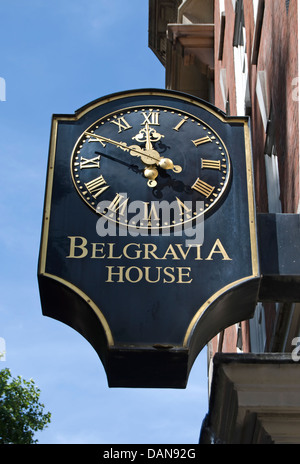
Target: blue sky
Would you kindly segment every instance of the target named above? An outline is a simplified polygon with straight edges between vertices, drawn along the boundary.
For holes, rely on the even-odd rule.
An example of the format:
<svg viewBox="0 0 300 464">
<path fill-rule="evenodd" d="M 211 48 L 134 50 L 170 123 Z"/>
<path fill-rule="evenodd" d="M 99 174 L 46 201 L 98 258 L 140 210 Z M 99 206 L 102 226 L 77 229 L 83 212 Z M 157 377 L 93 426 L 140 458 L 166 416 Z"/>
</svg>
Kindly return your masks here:
<svg viewBox="0 0 300 464">
<path fill-rule="evenodd" d="M 1 17 L 0 40 L 0 75 L 6 82 L 6 101 L 0 101 L 0 157 L 1 161 L 0 238 L 1 267 L 0 332 L 6 343 L 6 361 L 0 362 L 0 368 L 9 367 L 13 376 L 21 375 L 26 379 L 33 378 L 41 390 L 41 400 L 52 414 L 51 426 L 37 436 L 39 443 L 62 444 L 76 443 L 133 444 L 139 443 L 150 444 L 197 443 L 202 421 L 207 411 L 207 366 L 205 349 L 199 356 L 192 370 L 186 390 L 133 389 L 108 389 L 104 370 L 95 351 L 77 332 L 57 321 L 42 316 L 37 281 L 37 269 L 51 119 L 53 113 L 73 113 L 77 109 L 95 99 L 115 92 L 137 88 L 165 88 L 164 69 L 148 46 L 148 0 L 57 0 L 1 0 L 0 5 Z"/>
</svg>

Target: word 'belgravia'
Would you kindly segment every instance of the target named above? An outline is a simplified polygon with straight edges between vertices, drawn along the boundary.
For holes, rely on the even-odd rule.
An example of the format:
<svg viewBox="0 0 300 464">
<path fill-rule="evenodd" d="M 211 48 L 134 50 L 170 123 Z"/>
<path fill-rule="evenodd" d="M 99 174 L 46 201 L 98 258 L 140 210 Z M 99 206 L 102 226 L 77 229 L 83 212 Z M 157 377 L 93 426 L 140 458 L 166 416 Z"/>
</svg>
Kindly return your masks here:
<svg viewBox="0 0 300 464">
<path fill-rule="evenodd" d="M 232 261 L 225 249 L 220 239 L 216 239 L 209 251 L 204 257 L 201 253 L 201 245 L 190 245 L 186 247 L 181 244 L 169 244 L 163 252 L 159 252 L 157 245 L 150 243 L 129 243 L 124 246 L 121 251 L 117 251 L 117 243 L 101 243 L 97 242 L 89 243 L 85 237 L 79 236 L 69 236 L 69 253 L 65 258 L 72 259 L 87 259 L 122 260 L 122 265 L 126 259 L 131 262 L 135 260 L 143 261 L 162 261 L 169 260 L 177 262 L 187 260 L 188 257 L 196 261 L 212 261 L 218 256 L 223 261 Z M 161 282 L 166 284 L 171 283 L 178 283 L 183 284 L 192 282 L 191 267 L 183 266 L 154 266 L 156 267 L 135 265 L 128 266 L 120 265 L 107 265 L 105 267 L 107 272 L 106 283 L 122 283 L 126 282 L 133 283 L 144 281 L 151 283 Z"/>
</svg>

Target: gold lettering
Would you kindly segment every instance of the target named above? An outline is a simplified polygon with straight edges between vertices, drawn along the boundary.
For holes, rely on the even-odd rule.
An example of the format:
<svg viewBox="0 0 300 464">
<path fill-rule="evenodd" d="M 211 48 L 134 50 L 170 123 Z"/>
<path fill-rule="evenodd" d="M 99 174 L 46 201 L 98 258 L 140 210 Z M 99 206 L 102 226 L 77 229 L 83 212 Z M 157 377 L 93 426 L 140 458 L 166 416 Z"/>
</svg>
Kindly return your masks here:
<svg viewBox="0 0 300 464">
<path fill-rule="evenodd" d="M 210 138 L 209 136 L 206 136 L 196 140 L 192 140 L 192 141 L 196 147 L 197 146 L 205 143 L 212 142 L 212 139 L 216 138 L 214 137 Z"/>
<path fill-rule="evenodd" d="M 157 245 L 150 243 L 128 243 L 119 251 L 117 247 L 117 243 L 107 243 L 93 242 L 89 243 L 85 237 L 81 236 L 67 236 L 70 241 L 69 246 L 69 253 L 66 258 L 80 259 L 88 256 L 92 259 L 96 259 L 119 260 L 123 258 L 130 260 L 183 260 L 187 260 L 190 255 L 194 261 L 198 261 L 202 260 L 211 261 L 215 260 L 217 255 L 224 261 L 232 261 L 220 239 L 216 239 L 209 252 L 207 251 L 206 258 L 202 258 L 202 245 L 199 244 L 195 246 L 190 245 L 186 247 L 182 244 L 169 244 L 162 254 L 158 254 L 158 250 Z M 162 275 L 171 278 L 173 267 L 162 268 L 160 279 L 162 279 Z M 179 276 L 179 284 L 187 275 L 184 270 L 188 270 L 191 268 L 174 268 L 181 269 Z M 126 277 L 122 270 L 125 266 L 120 266 L 118 271 L 119 279 L 122 283 Z M 114 266 L 109 266 L 109 281 L 111 281 L 113 273 Z M 146 275 L 147 279 L 151 279 L 150 274 L 151 270 L 147 270 Z M 129 270 L 129 281 L 132 280 L 131 275 Z M 170 282 L 167 278 L 166 283 Z"/>
<path fill-rule="evenodd" d="M 192 216 L 192 209 L 187 207 L 177 196 L 176 198 L 179 209 L 181 217 L 182 216 L 185 214 L 186 215 L 186 219 L 190 219 Z"/>
<path fill-rule="evenodd" d="M 143 271 L 139 268 L 135 266 L 131 266 L 133 267 L 129 267 L 125 272 L 125 276 L 126 280 L 127 280 L 131 283 L 138 283 L 143 277 Z M 137 272 L 137 277 L 134 281 L 130 276 L 130 274 L 132 270 L 138 271 Z"/>
<path fill-rule="evenodd" d="M 173 256 L 172 260 L 178 260 L 180 259 L 176 254 L 172 245 L 169 245 L 169 246 L 164 255 L 162 259 L 167 259 L 168 254 L 169 255 Z"/>
<path fill-rule="evenodd" d="M 70 242 L 70 249 L 69 254 L 66 258 L 83 258 L 88 255 L 88 250 L 86 247 L 87 243 L 87 239 L 83 237 L 79 236 L 69 236 Z M 77 255 L 75 255 L 75 249 L 77 249 L 81 250 L 81 254 Z M 82 241 L 78 243 L 80 244 L 76 244 L 76 240 L 77 241 L 80 240 Z"/>
<path fill-rule="evenodd" d="M 100 155 L 97 155 L 99 156 L 89 159 L 87 159 L 83 157 L 81 157 L 80 164 L 80 169 L 93 168 L 100 168 Z M 75 162 L 74 164 L 76 164 Z"/>
<path fill-rule="evenodd" d="M 204 169 L 210 169 L 221 170 L 221 161 L 219 160 L 213 160 L 201 159 L 201 168 Z"/>
<path fill-rule="evenodd" d="M 112 213 L 108 215 L 111 217 L 113 217 L 119 210 L 119 215 L 124 216 L 124 213 L 126 209 L 127 204 L 129 200 L 129 198 L 126 198 L 118 193 L 117 193 L 115 197 L 112 201 L 108 207 L 108 210 Z"/>
<path fill-rule="evenodd" d="M 193 279 L 192 278 L 189 280 L 183 280 L 184 277 L 190 277 L 191 268 L 189 267 L 178 267 L 178 283 L 191 283 Z"/>
<path fill-rule="evenodd" d="M 157 221 L 158 224 L 159 222 L 159 216 L 157 211 L 155 208 L 155 204 L 151 202 L 151 206 L 149 211 L 149 204 L 148 202 L 144 202 L 144 215 L 143 220 L 148 221 L 148 226 L 151 226 L 152 224 L 152 220 Z"/>
<path fill-rule="evenodd" d="M 195 260 L 203 260 L 203 258 L 201 258 L 201 245 L 197 245 L 196 248 L 197 248 L 197 252 Z"/>
<path fill-rule="evenodd" d="M 223 256 L 223 260 L 231 260 L 221 242 L 219 239 L 217 239 L 211 250 L 209 256 L 205 259 L 208 260 L 213 260 L 213 257 L 212 257 L 215 253 L 220 254 Z"/>
<path fill-rule="evenodd" d="M 177 131 L 180 129 L 183 124 L 187 121 L 188 117 L 187 116 L 183 118 L 179 121 L 179 122 L 173 129 Z"/>
<path fill-rule="evenodd" d="M 95 198 L 96 198 L 109 188 L 108 184 L 107 186 L 105 180 L 102 175 L 92 180 L 87 183 L 85 183 L 85 185 L 90 194 Z M 81 193 L 86 194 L 86 191 Z"/>
<path fill-rule="evenodd" d="M 108 270 L 108 274 L 106 282 L 112 283 L 113 281 L 114 283 L 113 276 L 114 275 L 118 277 L 117 283 L 124 283 L 123 271 L 124 271 L 125 266 L 118 266 L 116 267 L 120 270 L 116 272 L 113 272 L 113 268 L 114 270 L 115 266 L 106 266 L 106 267 Z"/>
<path fill-rule="evenodd" d="M 163 270 L 165 276 L 169 277 L 172 279 L 170 280 L 166 280 L 166 278 L 163 279 L 163 283 L 173 283 L 175 280 L 174 271 L 174 267 L 165 267 Z"/>
<path fill-rule="evenodd" d="M 144 254 L 144 258 L 142 259 L 152 259 L 149 257 L 149 253 L 154 259 L 162 259 L 155 255 L 155 251 L 157 250 L 157 246 L 154 244 L 144 244 L 145 249 Z M 152 250 L 149 250 L 150 247 L 152 247 Z"/>
<path fill-rule="evenodd" d="M 140 258 L 142 252 L 143 251 L 139 249 L 140 247 L 140 245 L 135 243 L 130 243 L 126 245 L 123 250 L 124 256 L 129 259 L 136 259 Z M 132 246 L 134 246 L 138 248 L 138 250 L 135 250 L 135 255 L 133 256 L 129 256 L 127 252 L 128 248 Z"/>
<path fill-rule="evenodd" d="M 105 258 L 106 254 L 105 256 L 103 249 L 104 245 L 104 243 L 91 243 L 92 247 L 92 251 L 91 258 L 98 258 L 102 259 Z M 102 254 L 102 256 L 98 256 L 97 253 L 98 252 Z M 96 247 L 99 245 L 102 247 L 100 248 Z"/>
<path fill-rule="evenodd" d="M 108 243 L 109 250 L 108 259 L 118 259 L 122 258 L 122 254 L 119 256 L 114 256 L 113 254 L 114 250 L 113 250 L 116 244 L 114 243 Z"/>
<path fill-rule="evenodd" d="M 106 144 L 99 138 L 93 137 L 93 131 L 87 135 L 88 139 L 88 143 L 93 142 L 98 142 L 96 143 L 100 142 L 103 147 L 106 147 Z"/>
<path fill-rule="evenodd" d="M 145 271 L 145 280 L 150 283 L 156 283 L 160 281 L 161 275 L 161 267 L 159 267 L 153 268 L 157 270 L 157 276 L 156 280 L 150 280 L 149 272 L 151 268 L 149 267 L 144 267 Z"/>
<path fill-rule="evenodd" d="M 116 119 L 110 122 L 118 126 L 118 129 L 119 127 L 118 133 L 123 132 L 121 131 L 126 130 L 132 128 L 129 124 L 125 119 L 126 118 L 122 117 L 116 118 L 115 116 Z"/>
<path fill-rule="evenodd" d="M 180 252 L 181 255 L 184 260 L 186 260 L 187 257 L 190 251 L 191 247 L 191 246 L 190 244 L 185 254 L 184 251 L 182 249 L 182 244 L 176 244 L 176 246 Z"/>
<path fill-rule="evenodd" d="M 211 195 L 215 188 L 215 187 L 208 184 L 202 180 L 201 181 L 198 177 L 196 181 L 194 184 L 191 188 L 197 191 L 203 195 L 207 198 Z"/>
<path fill-rule="evenodd" d="M 169 284 L 170 283 L 188 284 L 193 280 L 190 275 L 191 269 L 190 267 L 168 267 L 164 268 L 160 267 L 141 267 L 133 266 L 126 268 L 123 266 L 106 266 L 107 270 L 107 278 L 106 282 L 111 283 L 124 283 L 125 281 L 134 284 L 138 283 L 144 280 L 151 284 L 160 282 Z"/>
<path fill-rule="evenodd" d="M 148 123 L 150 125 L 159 125 L 159 111 L 157 111 L 151 112 L 153 111 L 148 112 L 148 115 L 146 112 L 142 111 L 142 115 L 144 116 L 144 120 L 142 124 L 140 125 L 144 125 Z"/>
</svg>

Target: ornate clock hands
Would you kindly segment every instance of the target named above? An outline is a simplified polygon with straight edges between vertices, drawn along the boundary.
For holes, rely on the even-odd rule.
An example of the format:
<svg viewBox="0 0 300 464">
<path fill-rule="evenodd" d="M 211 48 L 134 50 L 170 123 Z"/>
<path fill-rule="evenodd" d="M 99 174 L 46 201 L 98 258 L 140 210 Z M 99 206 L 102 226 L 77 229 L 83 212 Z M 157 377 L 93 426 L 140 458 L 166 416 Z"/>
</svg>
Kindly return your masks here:
<svg viewBox="0 0 300 464">
<path fill-rule="evenodd" d="M 167 170 L 172 169 L 176 173 L 180 173 L 182 169 L 179 165 L 175 166 L 170 158 L 161 158 L 158 152 L 152 148 L 152 144 L 150 138 L 150 133 L 149 126 L 147 123 L 146 132 L 146 148 L 143 148 L 137 145 L 132 145 L 128 146 L 126 142 L 118 142 L 103 136 L 90 132 L 86 131 L 85 133 L 89 138 L 93 138 L 97 139 L 100 143 L 108 143 L 112 144 L 125 151 L 129 151 L 130 155 L 135 156 L 139 156 L 144 164 L 147 166 L 144 170 L 144 175 L 148 180 L 147 185 L 150 187 L 154 187 L 158 184 L 155 180 L 158 175 L 158 172 L 156 167 L 157 165 L 163 169 Z M 159 135 L 159 139 L 161 138 L 161 134 L 155 133 Z"/>
<path fill-rule="evenodd" d="M 154 150 L 145 150 L 137 145 L 133 145 L 129 146 L 124 142 L 117 142 L 113 140 L 90 132 L 84 133 L 89 137 L 95 138 L 101 142 L 104 142 L 112 144 L 125 151 L 129 151 L 132 156 L 139 156 L 144 163 L 148 166 L 144 170 L 144 175 L 148 180 L 147 185 L 150 187 L 154 187 L 158 184 L 155 180 L 158 174 L 158 172 L 155 166 L 160 161 L 160 156 L 158 152 Z"/>
<path fill-rule="evenodd" d="M 160 134 L 154 129 L 150 127 L 147 121 L 145 128 L 141 129 L 137 135 L 131 138 L 140 142 L 146 142 L 145 146 L 147 151 L 153 150 L 152 142 L 156 142 L 160 140 L 165 135 Z M 181 166 L 173 164 L 172 160 L 168 158 L 160 158 L 158 165 L 163 169 L 167 170 L 170 169 L 179 174 L 182 170 Z"/>
<path fill-rule="evenodd" d="M 141 129 L 136 136 L 132 137 L 133 140 L 135 140 L 140 143 L 146 142 L 146 149 L 153 149 L 152 142 L 156 142 L 160 140 L 160 139 L 165 136 L 159 133 L 155 130 L 156 129 L 150 127 L 148 122 L 147 122 L 144 128 Z"/>
<path fill-rule="evenodd" d="M 198 111 L 194 116 L 192 103 L 187 99 L 184 111 L 181 98 L 174 100 L 170 97 L 158 94 L 152 101 L 150 95 L 139 97 L 138 104 L 134 105 L 135 99 L 122 101 L 117 104 L 104 101 L 109 106 L 99 107 L 96 120 L 89 119 L 88 127 L 83 127 L 88 121 L 83 119 L 81 134 L 73 147 L 70 167 L 74 186 L 82 200 L 98 213 L 96 203 L 99 198 L 114 204 L 119 214 L 122 210 L 120 194 L 124 191 L 131 202 L 138 198 L 144 202 L 144 214 L 154 219 L 155 213 L 151 201 L 155 199 L 170 202 L 176 201 L 181 215 L 176 219 L 159 217 L 159 229 L 190 223 L 197 217 L 215 208 L 223 194 L 227 193 L 230 184 L 231 168 L 230 158 L 225 144 L 214 128 L 209 126 L 205 120 L 199 119 Z M 126 218 L 120 214 L 116 220 L 120 224 L 127 224 Z M 203 210 L 198 211 L 197 201 L 203 202 Z M 183 217 L 187 211 L 190 218 Z"/>
<path fill-rule="evenodd" d="M 159 133 L 154 129 L 150 127 L 148 122 L 147 122 L 144 128 L 142 128 L 136 136 L 132 137 L 132 139 L 137 141 L 137 142 L 141 143 L 145 142 L 146 144 L 146 148 L 147 150 L 151 150 L 153 149 L 152 142 L 156 142 L 160 140 L 160 139 L 165 136 Z"/>
</svg>

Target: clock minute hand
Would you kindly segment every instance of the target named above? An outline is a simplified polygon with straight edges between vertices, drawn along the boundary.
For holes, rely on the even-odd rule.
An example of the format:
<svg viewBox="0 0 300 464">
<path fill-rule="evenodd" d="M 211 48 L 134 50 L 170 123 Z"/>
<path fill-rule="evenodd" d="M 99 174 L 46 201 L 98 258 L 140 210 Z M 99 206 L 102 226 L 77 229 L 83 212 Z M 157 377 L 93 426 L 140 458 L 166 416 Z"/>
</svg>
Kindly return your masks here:
<svg viewBox="0 0 300 464">
<path fill-rule="evenodd" d="M 140 173 L 144 171 L 140 169 L 139 169 L 137 165 L 131 164 L 128 163 L 118 158 L 116 158 L 110 155 L 106 154 L 102 152 L 95 151 L 95 154 L 99 155 L 116 162 L 121 164 L 127 167 L 132 170 L 136 173 Z"/>
<path fill-rule="evenodd" d="M 92 137 L 97 139 L 101 142 L 104 142 L 112 144 L 124 150 L 125 151 L 129 151 L 130 149 L 125 142 L 117 142 L 113 140 L 93 133 L 87 132 L 84 133 L 89 137 Z"/>
<path fill-rule="evenodd" d="M 157 164 L 160 159 L 160 157 L 158 153 L 153 150 L 153 153 L 150 153 L 150 150 L 145 150 L 137 145 L 132 145 L 128 146 L 126 142 L 118 142 L 103 136 L 88 132 L 84 132 L 88 137 L 92 137 L 97 139 L 101 142 L 104 142 L 112 144 L 125 151 L 129 151 L 132 156 L 137 156 L 150 158 L 151 162 L 146 164 Z M 158 156 L 153 156 L 155 152 Z"/>
</svg>

